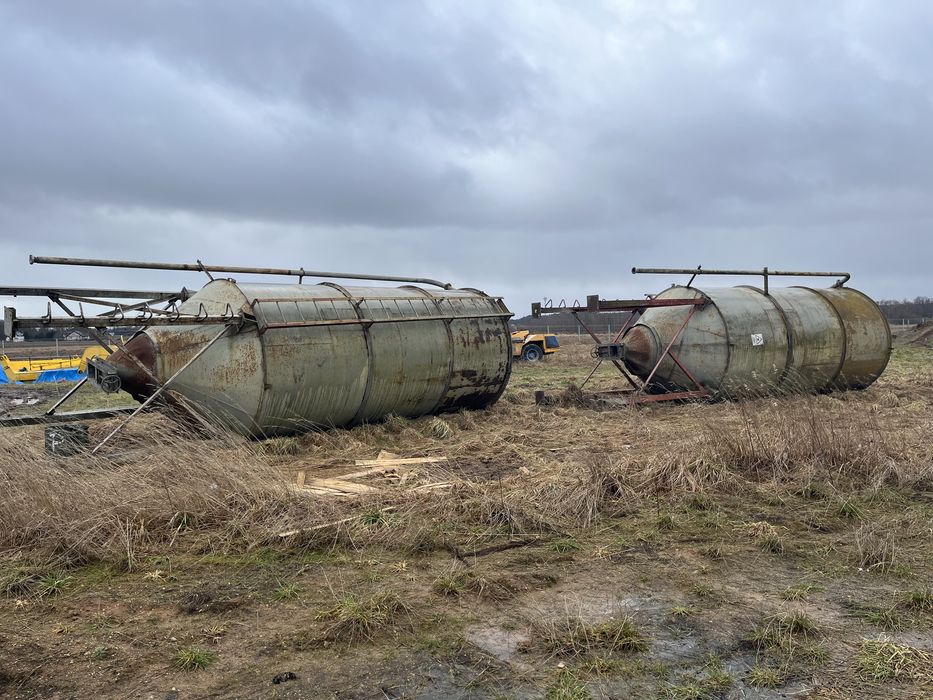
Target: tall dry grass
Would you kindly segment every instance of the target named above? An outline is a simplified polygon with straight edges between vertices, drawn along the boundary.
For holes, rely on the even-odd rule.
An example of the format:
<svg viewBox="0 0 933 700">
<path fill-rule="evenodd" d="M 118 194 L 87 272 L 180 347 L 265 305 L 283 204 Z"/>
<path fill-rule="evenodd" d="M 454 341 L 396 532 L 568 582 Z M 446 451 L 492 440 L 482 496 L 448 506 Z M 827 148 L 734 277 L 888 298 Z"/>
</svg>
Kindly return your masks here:
<svg viewBox="0 0 933 700">
<path fill-rule="evenodd" d="M 258 457 L 255 449 L 245 440 L 218 429 L 207 435 L 202 427 L 196 435 L 155 414 L 139 417 L 127 434 L 101 454 L 56 459 L 41 450 L 41 431 L 34 429 L 0 431 L 0 550 L 8 555 L 22 552 L 66 563 L 103 559 L 122 562 L 132 568 L 138 547 L 159 542 L 172 542 L 188 532 L 208 533 L 207 547 L 251 546 L 268 538 L 272 530 L 316 518 L 323 509 L 325 518 L 330 515 L 328 505 L 294 495 L 282 473 Z M 95 426 L 96 440 L 104 434 L 104 426 Z"/>
<path fill-rule="evenodd" d="M 505 534 L 560 533 L 589 526 L 601 516 L 625 513 L 644 500 L 703 492 L 748 492 L 751 484 L 793 489 L 817 480 L 844 491 L 888 485 L 918 489 L 933 487 L 933 417 L 899 408 L 881 416 L 866 401 L 808 396 L 691 406 L 599 412 L 586 408 L 546 408 L 505 402 L 487 411 L 411 421 L 403 419 L 258 444 L 202 425 L 197 434 L 154 414 L 141 416 L 102 455 L 57 459 L 42 453 L 40 429 L 0 431 L 0 556 L 24 556 L 70 562 L 108 560 L 132 567 L 140 551 L 152 547 L 248 549 L 261 544 L 289 547 L 378 544 L 418 551 L 482 541 Z M 455 482 L 450 489 L 431 491 L 397 486 L 363 499 L 337 500 L 299 494 L 291 487 L 289 470 L 351 464 L 353 459 L 373 457 L 381 449 L 449 456 L 451 469 L 425 475 L 430 480 Z M 277 533 L 337 523 L 282 540 Z M 99 424 L 93 428 L 98 439 L 107 428 Z M 625 444 L 614 436 L 623 427 Z"/>
<path fill-rule="evenodd" d="M 753 402 L 738 402 L 732 405 L 738 421 L 733 426 L 716 426 L 702 437 L 701 451 L 705 457 L 746 478 L 757 481 L 781 481 L 816 477 L 859 487 L 876 488 L 884 485 L 923 488 L 933 483 L 933 444 L 928 438 L 933 428 L 930 416 L 922 417 L 908 425 L 883 425 L 871 408 L 859 402 L 851 402 L 828 396 L 803 396 L 792 400 L 761 400 Z"/>
</svg>

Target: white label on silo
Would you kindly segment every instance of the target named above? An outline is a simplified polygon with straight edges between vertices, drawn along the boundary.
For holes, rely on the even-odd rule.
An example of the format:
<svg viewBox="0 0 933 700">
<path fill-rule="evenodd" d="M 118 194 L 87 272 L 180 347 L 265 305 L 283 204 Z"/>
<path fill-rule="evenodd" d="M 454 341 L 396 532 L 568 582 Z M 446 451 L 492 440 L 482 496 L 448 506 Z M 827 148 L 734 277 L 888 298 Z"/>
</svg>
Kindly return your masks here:
<svg viewBox="0 0 933 700">
<path fill-rule="evenodd" d="M 751 340 L 752 346 L 764 346 L 764 338 L 762 333 L 751 334 Z"/>
</svg>

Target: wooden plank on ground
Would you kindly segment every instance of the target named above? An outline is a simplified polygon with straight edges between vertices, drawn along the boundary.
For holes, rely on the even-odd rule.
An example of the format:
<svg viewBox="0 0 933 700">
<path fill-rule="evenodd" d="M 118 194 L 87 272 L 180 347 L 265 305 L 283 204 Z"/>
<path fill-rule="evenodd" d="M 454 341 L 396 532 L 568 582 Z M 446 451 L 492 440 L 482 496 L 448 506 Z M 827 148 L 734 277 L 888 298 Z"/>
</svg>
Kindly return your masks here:
<svg viewBox="0 0 933 700">
<path fill-rule="evenodd" d="M 378 493 L 380 489 L 370 486 L 340 479 L 332 478 L 306 478 L 304 482 L 304 487 L 314 487 L 330 489 L 343 492 L 359 494 L 364 493 Z"/>
<path fill-rule="evenodd" d="M 343 491 L 323 487 L 305 486 L 301 487 L 293 486 L 296 493 L 307 495 L 313 495 L 343 498 L 348 498 L 355 497 L 359 494 L 350 493 Z"/>
<path fill-rule="evenodd" d="M 398 471 L 399 467 L 395 465 L 390 465 L 386 466 L 382 466 L 374 467 L 342 475 L 336 478 L 343 479 L 351 479 L 397 471 Z"/>
<path fill-rule="evenodd" d="M 355 461 L 355 466 L 366 467 L 399 466 L 418 464 L 427 464 L 443 462 L 447 461 L 447 457 L 418 457 L 416 458 L 396 458 L 392 459 L 360 460 Z"/>
<path fill-rule="evenodd" d="M 436 490 L 445 488 L 449 488 L 453 486 L 453 482 L 437 482 L 435 483 L 430 483 L 417 486 L 411 489 L 413 491 L 425 491 Z"/>
</svg>

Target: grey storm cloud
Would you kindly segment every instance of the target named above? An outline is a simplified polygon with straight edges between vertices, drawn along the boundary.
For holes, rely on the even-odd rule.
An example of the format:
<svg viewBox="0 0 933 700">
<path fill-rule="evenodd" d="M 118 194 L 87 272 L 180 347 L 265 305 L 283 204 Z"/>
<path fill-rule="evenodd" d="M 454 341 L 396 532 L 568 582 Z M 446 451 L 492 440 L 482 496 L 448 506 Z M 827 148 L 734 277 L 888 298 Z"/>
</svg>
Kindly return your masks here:
<svg viewBox="0 0 933 700">
<path fill-rule="evenodd" d="M 258 2 L 0 0 L 0 232 L 6 283 L 193 284 L 191 277 L 26 267 L 26 253 L 261 264 L 429 275 L 503 294 L 517 313 L 542 296 L 639 295 L 671 280 L 634 280 L 625 272 L 634 264 L 852 269 L 855 285 L 880 298 L 930 294 L 933 251 L 933 6 L 925 2 L 546 2 Z"/>
</svg>

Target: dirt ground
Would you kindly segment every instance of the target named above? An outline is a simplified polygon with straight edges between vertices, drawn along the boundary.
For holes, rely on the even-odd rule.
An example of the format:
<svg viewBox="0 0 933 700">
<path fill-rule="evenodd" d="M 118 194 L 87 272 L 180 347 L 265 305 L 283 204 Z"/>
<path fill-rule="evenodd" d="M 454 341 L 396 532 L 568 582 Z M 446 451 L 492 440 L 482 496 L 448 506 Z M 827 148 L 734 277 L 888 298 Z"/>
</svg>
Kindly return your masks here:
<svg viewBox="0 0 933 700">
<path fill-rule="evenodd" d="M 924 347 L 929 348 L 933 347 L 933 321 L 927 321 L 908 328 L 900 329 L 894 332 L 893 342 L 897 346 L 907 346 Z"/>
<path fill-rule="evenodd" d="M 217 449 L 219 467 L 207 464 L 214 443 L 194 440 L 165 448 L 145 436 L 160 420 L 149 415 L 115 447 L 108 462 L 41 462 L 42 428 L 8 430 L 0 463 L 0 506 L 11 512 L 32 502 L 33 516 L 0 516 L 0 696 L 12 698 L 550 698 L 933 698 L 933 349 L 899 346 L 883 378 L 866 391 L 848 394 L 600 410 L 572 400 L 537 407 L 532 393 L 539 388 L 559 397 L 570 381 L 579 383 L 593 366 L 588 344 L 568 343 L 561 354 L 535 365 L 517 364 L 504 399 L 489 410 L 329 431 Z M 273 470 L 291 482 L 299 470 L 311 477 L 338 477 L 385 450 L 404 457 L 448 458 L 418 467 L 410 483 L 443 485 L 420 491 L 383 476 L 358 481 L 380 488 L 380 495 L 356 497 L 256 496 L 262 484 L 234 490 L 209 470 L 246 464 Z M 0 411 L 38 412 L 55 400 L 61 388 L 0 388 Z M 134 492 L 156 501 L 168 468 L 189 470 L 200 500 L 179 503 L 175 483 L 165 484 L 165 507 L 134 502 Z M 623 386 L 612 367 L 600 367 L 587 389 Z M 157 454 L 156 463 L 127 464 L 135 448 Z M 116 425 L 111 419 L 92 426 L 92 439 Z M 16 486 L 34 474 L 36 494 Z M 92 407 L 96 395 L 88 388 L 78 405 Z M 315 526 L 320 528 L 283 538 L 278 533 Z M 97 490 L 82 501 L 76 493 L 87 484 Z"/>
</svg>

